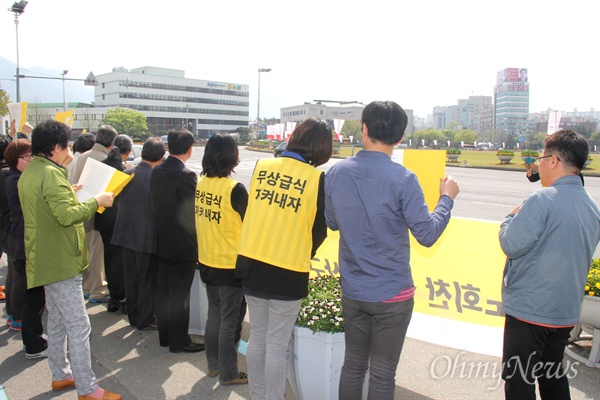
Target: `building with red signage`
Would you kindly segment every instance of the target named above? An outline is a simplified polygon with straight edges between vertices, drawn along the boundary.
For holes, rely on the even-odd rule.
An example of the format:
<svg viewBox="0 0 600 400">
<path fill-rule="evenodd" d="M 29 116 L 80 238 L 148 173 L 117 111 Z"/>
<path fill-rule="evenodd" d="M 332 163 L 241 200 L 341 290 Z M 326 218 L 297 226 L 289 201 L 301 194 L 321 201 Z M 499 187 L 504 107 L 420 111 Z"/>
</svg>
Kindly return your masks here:
<svg viewBox="0 0 600 400">
<path fill-rule="evenodd" d="M 497 82 L 494 88 L 494 130 L 496 134 L 502 135 L 514 136 L 523 134 L 527 132 L 528 127 L 527 123 L 529 111 L 529 84 L 528 70 L 525 68 L 507 68 L 497 73 Z"/>
</svg>

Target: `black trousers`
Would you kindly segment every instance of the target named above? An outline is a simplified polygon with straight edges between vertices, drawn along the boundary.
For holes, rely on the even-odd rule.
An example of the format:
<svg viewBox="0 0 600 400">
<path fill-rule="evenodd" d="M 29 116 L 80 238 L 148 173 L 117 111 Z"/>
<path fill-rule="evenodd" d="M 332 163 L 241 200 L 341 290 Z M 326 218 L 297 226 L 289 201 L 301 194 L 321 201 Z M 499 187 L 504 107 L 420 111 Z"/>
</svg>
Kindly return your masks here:
<svg viewBox="0 0 600 400">
<path fill-rule="evenodd" d="M 572 327 L 558 328 L 550 328 L 529 323 L 506 314 L 505 324 L 503 354 L 503 368 L 502 377 L 505 381 L 505 399 L 510 400 L 516 399 L 523 400 L 536 400 L 535 387 L 536 379 L 539 386 L 541 400 L 570 400 L 568 376 L 574 372 L 569 368 L 565 370 L 562 363 L 564 355 L 564 350 L 569 338 Z"/>
<path fill-rule="evenodd" d="M 30 289 L 23 290 L 22 313 L 22 339 L 27 354 L 35 354 L 44 351 L 47 347 L 47 342 L 42 336 L 43 332 L 42 315 L 45 308 L 45 294 L 43 285 Z M 14 260 L 13 265 L 16 268 L 23 271 L 27 268 L 25 260 Z"/>
<path fill-rule="evenodd" d="M 194 276 L 196 261 L 167 259 L 158 257 L 158 267 L 155 303 L 155 309 L 158 322 L 159 340 L 160 344 L 164 346 L 168 345 L 171 351 L 178 352 L 191 343 L 191 339 L 188 334 L 189 320 L 190 291 Z"/>
<path fill-rule="evenodd" d="M 124 268 L 123 261 L 122 248 L 111 244 L 112 235 L 112 231 L 104 230 L 100 230 L 100 232 L 104 246 L 104 254 L 105 274 L 110 297 L 112 299 L 116 301 L 121 301 L 125 299 Z"/>
<path fill-rule="evenodd" d="M 125 287 L 128 315 L 130 325 L 139 329 L 143 329 L 151 324 L 155 321 L 155 309 L 154 305 L 157 275 L 157 263 L 156 256 L 149 253 L 140 252 L 122 247 L 123 263 L 128 268 L 124 268 Z"/>
</svg>

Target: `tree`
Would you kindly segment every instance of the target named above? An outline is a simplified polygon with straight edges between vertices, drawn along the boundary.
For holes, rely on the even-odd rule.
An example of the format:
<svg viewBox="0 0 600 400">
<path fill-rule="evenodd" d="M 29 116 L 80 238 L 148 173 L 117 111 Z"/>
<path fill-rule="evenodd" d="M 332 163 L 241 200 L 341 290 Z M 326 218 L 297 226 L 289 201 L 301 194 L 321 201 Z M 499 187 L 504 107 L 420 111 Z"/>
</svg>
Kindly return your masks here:
<svg viewBox="0 0 600 400">
<path fill-rule="evenodd" d="M 7 105 L 10 101 L 9 95 L 8 94 L 5 90 L 1 89 L 0 90 L 0 116 L 4 116 L 8 114 L 8 110 Z"/>
<path fill-rule="evenodd" d="M 42 107 L 40 101 L 36 99 L 36 101 L 32 103 L 29 103 L 27 113 L 27 120 L 34 128 L 40 123 L 50 119 L 50 114 L 47 108 Z"/>
<path fill-rule="evenodd" d="M 96 130 L 98 126 L 98 121 L 94 119 L 92 119 L 92 115 L 91 108 L 84 108 L 81 112 L 79 116 L 79 122 L 84 129 L 88 132 L 92 132 Z"/>
<path fill-rule="evenodd" d="M 472 130 L 461 130 L 454 135 L 454 141 L 457 143 L 463 142 L 466 144 L 472 144 L 478 140 L 480 135 L 476 132 Z"/>
<path fill-rule="evenodd" d="M 238 127 L 236 130 L 236 131 L 239 135 L 239 139 L 243 141 L 245 141 L 249 139 L 251 130 L 249 127 Z"/>
<path fill-rule="evenodd" d="M 112 109 L 107 111 L 104 117 L 100 122 L 101 125 L 110 125 L 116 129 L 119 134 L 124 134 L 142 139 L 144 139 L 149 136 L 146 118 L 145 114 L 135 110 L 118 108 Z"/>
<path fill-rule="evenodd" d="M 353 136 L 354 140 L 358 141 L 362 140 L 362 125 L 360 121 L 354 120 L 345 120 L 340 133 L 343 136 L 348 137 Z"/>
</svg>

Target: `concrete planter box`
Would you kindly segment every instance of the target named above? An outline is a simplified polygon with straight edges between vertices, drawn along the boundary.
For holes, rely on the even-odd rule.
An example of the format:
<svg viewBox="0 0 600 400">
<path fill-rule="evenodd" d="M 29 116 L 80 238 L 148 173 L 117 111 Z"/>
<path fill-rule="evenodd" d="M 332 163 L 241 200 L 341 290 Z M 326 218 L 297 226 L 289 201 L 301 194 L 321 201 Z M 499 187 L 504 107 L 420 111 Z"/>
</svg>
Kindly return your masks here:
<svg viewBox="0 0 600 400">
<path fill-rule="evenodd" d="M 592 346 L 588 358 L 586 358 L 576 353 L 571 349 L 567 347 L 565 353 L 576 360 L 585 364 L 591 367 L 600 368 L 600 297 L 585 295 L 582 302 L 580 318 L 579 324 L 573 328 L 573 332 L 571 338 L 575 341 L 582 339 L 589 339 L 589 337 L 585 338 L 579 338 L 582 331 L 592 336 Z"/>
<path fill-rule="evenodd" d="M 460 156 L 460 154 L 446 154 L 447 160 L 450 162 L 456 162 L 457 160 Z"/>
<path fill-rule="evenodd" d="M 500 161 L 501 164 L 506 164 L 510 163 L 514 156 L 504 155 L 498 155 L 497 157 Z"/>
<path fill-rule="evenodd" d="M 345 350 L 345 342 L 344 333 L 326 333 L 322 332 L 314 333 L 307 328 L 295 326 L 292 340 L 287 373 L 289 384 L 296 400 L 310 400 L 317 399 L 321 400 L 338 399 L 339 385 Z M 366 400 L 368 391 L 368 370 L 367 372 L 362 397 Z"/>
</svg>

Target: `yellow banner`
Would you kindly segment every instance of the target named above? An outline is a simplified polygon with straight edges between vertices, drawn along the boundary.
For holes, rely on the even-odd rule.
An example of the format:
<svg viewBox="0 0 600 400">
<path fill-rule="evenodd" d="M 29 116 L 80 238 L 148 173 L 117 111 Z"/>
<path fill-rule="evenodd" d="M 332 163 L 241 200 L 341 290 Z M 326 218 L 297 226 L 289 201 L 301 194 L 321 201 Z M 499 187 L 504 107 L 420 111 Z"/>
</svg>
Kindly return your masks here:
<svg viewBox="0 0 600 400">
<path fill-rule="evenodd" d="M 411 235 L 411 267 L 414 283 L 417 289 L 415 296 L 415 312 L 466 322 L 495 327 L 503 327 L 504 319 L 501 315 L 501 290 L 502 274 L 505 257 L 500 247 L 498 237 L 499 223 L 493 222 L 456 218 L 452 218 L 447 228 L 435 245 L 430 248 L 422 247 Z M 423 189 L 428 207 L 432 212 L 439 198 L 439 179 L 444 176 L 445 166 L 445 151 L 435 150 L 403 150 L 401 154 L 395 154 L 394 158 L 416 174 Z M 327 238 L 318 250 L 311 263 L 311 277 L 323 274 L 339 274 L 338 252 L 339 246 L 339 233 L 328 230 Z"/>
</svg>

